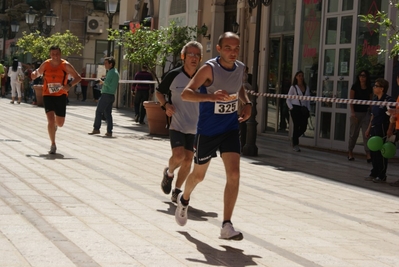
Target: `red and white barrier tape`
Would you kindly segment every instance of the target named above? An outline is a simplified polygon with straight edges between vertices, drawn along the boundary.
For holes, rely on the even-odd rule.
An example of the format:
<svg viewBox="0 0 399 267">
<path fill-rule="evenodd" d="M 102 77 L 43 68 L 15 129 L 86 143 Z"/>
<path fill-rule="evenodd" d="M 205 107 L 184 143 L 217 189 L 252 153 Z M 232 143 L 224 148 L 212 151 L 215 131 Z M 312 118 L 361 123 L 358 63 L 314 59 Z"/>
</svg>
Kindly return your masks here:
<svg viewBox="0 0 399 267">
<path fill-rule="evenodd" d="M 273 98 L 294 99 L 309 101 L 326 102 L 331 103 L 350 104 L 367 105 L 390 106 L 399 106 L 399 102 L 376 101 L 368 100 L 351 99 L 337 98 L 333 98 L 314 96 L 304 96 L 292 95 L 282 94 L 262 93 L 258 93 L 254 91 L 250 90 L 246 90 L 247 93 L 251 95 L 259 97 L 260 96 Z"/>
</svg>

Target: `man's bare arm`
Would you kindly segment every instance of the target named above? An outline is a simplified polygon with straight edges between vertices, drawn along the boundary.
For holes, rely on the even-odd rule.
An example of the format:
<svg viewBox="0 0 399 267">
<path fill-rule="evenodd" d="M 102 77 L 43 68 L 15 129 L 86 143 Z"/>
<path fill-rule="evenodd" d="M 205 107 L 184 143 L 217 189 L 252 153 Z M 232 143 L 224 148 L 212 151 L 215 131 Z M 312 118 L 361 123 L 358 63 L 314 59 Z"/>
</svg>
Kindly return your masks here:
<svg viewBox="0 0 399 267">
<path fill-rule="evenodd" d="M 221 89 L 217 91 L 213 94 L 203 94 L 196 92 L 197 88 L 203 85 L 208 85 L 212 83 L 212 78 L 213 78 L 211 66 L 205 65 L 200 68 L 196 74 L 191 80 L 182 93 L 181 96 L 184 101 L 197 102 L 209 102 L 224 101 L 228 99 L 229 95 L 226 91 Z"/>
</svg>

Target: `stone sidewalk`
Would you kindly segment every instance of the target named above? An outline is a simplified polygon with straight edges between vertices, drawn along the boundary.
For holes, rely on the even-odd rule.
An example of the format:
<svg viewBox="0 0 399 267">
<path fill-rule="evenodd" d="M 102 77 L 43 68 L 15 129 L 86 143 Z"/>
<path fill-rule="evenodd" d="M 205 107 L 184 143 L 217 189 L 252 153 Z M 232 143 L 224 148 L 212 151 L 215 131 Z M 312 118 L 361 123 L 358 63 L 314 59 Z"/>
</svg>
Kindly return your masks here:
<svg viewBox="0 0 399 267">
<path fill-rule="evenodd" d="M 57 130 L 57 155 L 48 155 L 49 144 L 44 109 L 27 104 L 11 105 L 8 99 L 0 99 L 0 266 L 4 267 L 123 266 L 276 266 L 280 267 L 359 266 L 399 266 L 399 188 L 364 181 L 371 167 L 362 158 L 348 163 L 345 154 L 307 148 L 303 148 L 301 153 L 293 153 L 286 140 L 268 136 L 258 136 L 259 157 L 243 157 L 241 163 L 241 187 L 233 218 L 234 226 L 244 234 L 244 240 L 237 242 L 218 239 L 222 218 L 222 203 L 225 175 L 221 158 L 213 159 L 205 180 L 197 187 L 192 196 L 188 224 L 183 227 L 176 225 L 174 217 L 175 205 L 162 192 L 160 186 L 162 171 L 170 155 L 168 138 L 149 136 L 147 126 L 134 124 L 131 110 L 114 110 L 114 138 L 86 135 L 92 128 L 95 107 L 93 103 L 72 101 L 68 107 L 65 126 Z M 388 181 L 399 180 L 399 163 L 395 158 L 389 167 Z M 101 132 L 106 133 L 104 123 Z"/>
</svg>

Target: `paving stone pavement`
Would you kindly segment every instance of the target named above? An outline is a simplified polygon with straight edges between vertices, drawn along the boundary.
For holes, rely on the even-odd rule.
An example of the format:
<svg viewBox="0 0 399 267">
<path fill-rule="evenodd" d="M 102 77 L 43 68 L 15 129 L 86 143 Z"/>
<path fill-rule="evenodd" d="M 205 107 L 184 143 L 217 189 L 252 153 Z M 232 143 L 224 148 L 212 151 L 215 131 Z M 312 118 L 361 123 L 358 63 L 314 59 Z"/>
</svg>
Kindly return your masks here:
<svg viewBox="0 0 399 267">
<path fill-rule="evenodd" d="M 262 266 L 293 267 L 345 266 L 378 267 L 399 266 L 399 187 L 363 181 L 371 166 L 359 154 L 354 162 L 347 161 L 344 153 L 307 148 L 303 148 L 301 153 L 292 152 L 287 140 L 266 135 L 258 136 L 259 157 L 242 157 L 240 191 L 233 218 L 234 226 L 245 234 L 242 241 L 226 241 L 218 238 L 222 219 L 222 203 L 225 175 L 221 158 L 213 159 L 204 182 L 198 185 L 191 198 L 188 223 L 183 228 L 177 225 L 174 218 L 175 206 L 160 188 L 162 172 L 170 156 L 170 146 L 167 138 L 147 135 L 148 127 L 134 123 L 132 110 L 114 109 L 114 138 L 87 135 L 92 129 L 95 103 L 72 101 L 68 107 L 65 126 L 57 130 L 57 155 L 48 155 L 49 146 L 44 109 L 24 103 L 11 105 L 8 99 L 1 98 L 0 105 L 0 266 L 5 267 L 134 266 Z M 399 164 L 395 157 L 388 168 L 389 182 L 399 179 Z M 100 130 L 105 133 L 105 123 Z"/>
</svg>

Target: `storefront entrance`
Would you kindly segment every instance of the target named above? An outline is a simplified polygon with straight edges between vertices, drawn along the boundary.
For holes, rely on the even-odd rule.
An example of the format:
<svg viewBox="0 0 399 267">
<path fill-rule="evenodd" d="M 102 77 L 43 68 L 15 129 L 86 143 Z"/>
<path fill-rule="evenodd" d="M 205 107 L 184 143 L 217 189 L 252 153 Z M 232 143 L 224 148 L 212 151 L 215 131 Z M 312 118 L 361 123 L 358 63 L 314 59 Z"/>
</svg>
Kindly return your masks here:
<svg viewBox="0 0 399 267">
<path fill-rule="evenodd" d="M 324 27 L 324 32 L 322 32 L 322 61 L 323 63 L 321 71 L 322 75 L 319 79 L 319 90 L 318 95 L 330 98 L 349 98 L 349 92 L 354 76 L 353 70 L 355 69 L 354 60 L 353 44 L 355 41 L 356 32 L 352 29 L 356 29 L 356 13 L 354 9 L 353 1 L 339 0 L 330 0 L 327 5 L 323 23 Z M 347 118 L 349 118 L 347 104 L 341 104 L 335 103 L 323 102 L 317 104 L 320 108 L 319 110 L 317 136 L 317 145 L 323 147 L 344 150 L 346 149 L 348 137 L 348 127 Z"/>
<path fill-rule="evenodd" d="M 280 36 L 274 37 L 270 39 L 269 73 L 268 78 L 268 93 L 279 94 L 287 94 L 291 84 L 292 74 L 293 51 L 294 41 L 294 36 L 292 35 L 287 36 L 281 35 Z M 267 131 L 276 132 L 287 135 L 288 134 L 289 120 L 289 111 L 285 99 L 272 98 L 268 98 L 267 103 L 267 114 L 266 119 Z"/>
</svg>

